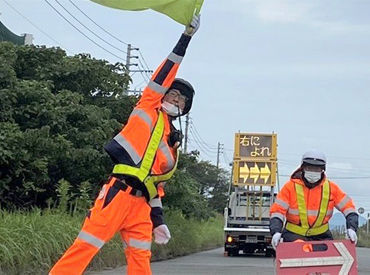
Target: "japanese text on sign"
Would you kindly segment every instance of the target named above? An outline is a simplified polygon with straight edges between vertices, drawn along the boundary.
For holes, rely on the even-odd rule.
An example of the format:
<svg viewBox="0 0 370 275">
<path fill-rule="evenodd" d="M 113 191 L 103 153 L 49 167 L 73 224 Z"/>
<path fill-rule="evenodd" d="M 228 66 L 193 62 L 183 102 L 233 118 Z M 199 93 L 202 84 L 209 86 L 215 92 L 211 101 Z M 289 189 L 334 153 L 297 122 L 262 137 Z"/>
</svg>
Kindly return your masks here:
<svg viewBox="0 0 370 275">
<path fill-rule="evenodd" d="M 251 158 L 275 158 L 276 144 L 276 135 L 272 134 L 272 135 L 245 134 L 244 134 L 238 134 L 236 139 L 238 156 L 236 157 Z"/>
</svg>

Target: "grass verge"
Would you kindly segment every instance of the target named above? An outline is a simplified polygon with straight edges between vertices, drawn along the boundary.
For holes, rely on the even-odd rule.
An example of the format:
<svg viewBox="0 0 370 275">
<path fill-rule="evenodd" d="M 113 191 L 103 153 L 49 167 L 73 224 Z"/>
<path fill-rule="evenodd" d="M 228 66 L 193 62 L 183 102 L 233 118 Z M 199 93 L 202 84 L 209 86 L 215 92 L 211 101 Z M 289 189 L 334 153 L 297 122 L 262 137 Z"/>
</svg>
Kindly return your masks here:
<svg viewBox="0 0 370 275">
<path fill-rule="evenodd" d="M 67 214 L 50 211 L 42 211 L 37 209 L 27 212 L 10 212 L 0 211 L 0 273 L 11 274 L 45 274 L 57 260 L 72 243 L 80 230 L 84 217 L 83 215 L 77 215 L 73 217 Z M 187 219 L 178 211 L 167 211 L 166 220 L 172 236 L 171 241 L 165 246 L 152 245 L 152 260 L 162 260 L 220 246 L 223 244 L 223 220 L 221 216 L 204 221 L 200 221 L 192 219 Z M 89 265 L 88 270 L 99 270 L 104 268 L 121 266 L 125 263 L 122 242 L 117 234 L 110 242 L 105 245 Z"/>
</svg>

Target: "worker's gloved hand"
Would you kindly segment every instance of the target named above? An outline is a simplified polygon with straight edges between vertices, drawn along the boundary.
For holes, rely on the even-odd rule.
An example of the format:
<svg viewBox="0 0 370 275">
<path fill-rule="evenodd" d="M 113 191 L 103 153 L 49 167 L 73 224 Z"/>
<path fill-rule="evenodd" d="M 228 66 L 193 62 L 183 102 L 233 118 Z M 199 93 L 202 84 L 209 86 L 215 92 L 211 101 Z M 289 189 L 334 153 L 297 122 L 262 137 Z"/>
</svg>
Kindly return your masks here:
<svg viewBox="0 0 370 275">
<path fill-rule="evenodd" d="M 181 145 L 183 137 L 184 137 L 181 131 L 177 130 L 172 130 L 174 131 L 171 131 L 169 136 L 168 143 L 169 145 L 175 149 L 176 149 Z"/>
<path fill-rule="evenodd" d="M 160 244 L 167 244 L 171 237 L 170 232 L 167 226 L 168 225 L 163 224 L 158 226 L 153 230 L 154 235 L 154 239 L 155 243 Z"/>
<path fill-rule="evenodd" d="M 348 239 L 349 239 L 356 244 L 357 244 L 357 239 L 358 241 L 357 235 L 355 231 L 353 229 L 349 228 L 347 231 L 347 235 Z"/>
<path fill-rule="evenodd" d="M 277 232 L 273 235 L 271 243 L 274 249 L 276 250 L 276 248 L 281 241 L 282 243 L 281 234 L 282 233 Z"/>
<path fill-rule="evenodd" d="M 187 27 L 186 25 L 185 32 L 183 32 L 187 35 L 192 36 L 195 34 L 198 29 L 200 25 L 200 14 L 198 15 L 194 15 L 191 22 Z"/>
</svg>

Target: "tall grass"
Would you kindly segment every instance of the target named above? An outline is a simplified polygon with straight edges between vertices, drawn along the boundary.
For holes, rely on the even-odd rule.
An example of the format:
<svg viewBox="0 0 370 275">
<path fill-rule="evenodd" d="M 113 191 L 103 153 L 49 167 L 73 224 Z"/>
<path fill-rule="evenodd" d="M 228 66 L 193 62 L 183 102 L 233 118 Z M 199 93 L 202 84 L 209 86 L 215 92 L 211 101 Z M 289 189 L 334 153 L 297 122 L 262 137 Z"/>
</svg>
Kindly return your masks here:
<svg viewBox="0 0 370 275">
<path fill-rule="evenodd" d="M 358 241 L 356 246 L 359 247 L 366 247 L 370 248 L 370 232 L 368 233 L 366 229 L 366 225 L 361 227 L 357 230 Z M 346 237 L 346 233 L 345 235 L 346 230 L 344 225 L 340 230 L 334 230 L 332 231 L 334 239 L 338 240 L 345 239 Z"/>
<path fill-rule="evenodd" d="M 0 273 L 11 274 L 45 274 L 57 260 L 72 243 L 80 230 L 84 217 L 80 214 L 72 216 L 59 211 L 42 211 L 38 209 L 26 212 L 10 212 L 0 211 Z M 152 245 L 153 260 L 165 259 L 209 248 L 220 246 L 223 242 L 223 219 L 219 217 L 202 222 L 191 219 L 186 219 L 177 211 L 169 211 L 166 220 L 171 232 L 172 240 L 165 246 Z M 108 242 L 89 265 L 89 270 L 98 270 L 105 267 L 115 267 L 125 263 L 122 243 L 118 235 Z"/>
</svg>

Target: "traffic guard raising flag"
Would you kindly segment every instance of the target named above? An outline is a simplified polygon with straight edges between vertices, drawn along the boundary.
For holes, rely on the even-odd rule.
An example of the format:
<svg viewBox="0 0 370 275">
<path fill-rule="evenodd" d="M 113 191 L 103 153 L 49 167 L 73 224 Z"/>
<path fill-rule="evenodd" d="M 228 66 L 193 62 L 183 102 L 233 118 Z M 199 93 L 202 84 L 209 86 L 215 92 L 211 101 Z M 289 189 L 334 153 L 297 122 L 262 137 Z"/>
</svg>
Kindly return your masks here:
<svg viewBox="0 0 370 275">
<path fill-rule="evenodd" d="M 202 5 L 204 0 L 90 0 L 102 5 L 117 9 L 137 11 L 142 10 L 151 9 L 161 13 L 165 14 L 176 21 L 186 26 L 190 23 L 193 17 L 194 13 L 199 14 Z"/>
</svg>

